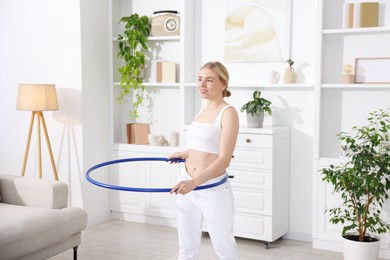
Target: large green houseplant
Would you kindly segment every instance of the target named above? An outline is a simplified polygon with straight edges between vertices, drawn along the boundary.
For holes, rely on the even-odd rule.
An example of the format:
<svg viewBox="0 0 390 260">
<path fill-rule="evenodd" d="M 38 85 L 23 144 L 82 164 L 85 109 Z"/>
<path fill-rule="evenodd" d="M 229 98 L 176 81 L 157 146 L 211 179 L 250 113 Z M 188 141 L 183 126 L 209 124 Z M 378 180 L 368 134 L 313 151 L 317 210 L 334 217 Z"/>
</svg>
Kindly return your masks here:
<svg viewBox="0 0 390 260">
<path fill-rule="evenodd" d="M 116 99 L 118 103 L 123 103 L 126 97 L 132 90 L 134 95 L 133 106 L 133 110 L 129 110 L 129 117 L 134 120 L 139 117 L 138 112 L 138 108 L 141 104 L 143 100 L 143 92 L 146 88 L 143 84 L 143 77 L 142 73 L 146 63 L 145 54 L 149 49 L 147 42 L 147 38 L 150 32 L 150 26 L 148 16 L 141 16 L 135 13 L 130 16 L 122 17 L 120 21 L 121 22 L 125 23 L 123 34 L 119 34 L 118 38 L 119 42 L 119 46 L 118 57 L 123 59 L 124 64 L 118 69 L 121 74 L 121 78 L 120 85 L 122 89 Z"/>
<path fill-rule="evenodd" d="M 345 162 L 337 166 L 331 165 L 321 170 L 322 180 L 331 184 L 334 188 L 334 192 L 340 195 L 343 203 L 340 206 L 325 210 L 330 214 L 330 222 L 335 224 L 340 223 L 343 225 L 342 236 L 349 240 L 364 242 L 376 241 L 375 235 L 385 233 L 390 230 L 390 225 L 381 217 L 381 209 L 385 201 L 389 198 L 390 182 L 390 144 L 389 140 L 390 126 L 390 118 L 388 109 L 375 111 L 371 113 L 368 119 L 368 125 L 360 127 L 353 127 L 353 134 L 342 132 L 338 135 L 338 139 L 345 143 L 348 149 L 347 157 Z"/>
<path fill-rule="evenodd" d="M 260 127 L 260 129 L 263 125 L 264 115 L 265 112 L 272 116 L 272 110 L 270 106 L 272 104 L 271 101 L 261 97 L 261 91 L 255 90 L 252 95 L 253 99 L 249 101 L 242 106 L 240 111 L 242 112 L 246 111 L 247 119 L 248 123 L 248 127 L 252 128 L 256 128 Z"/>
</svg>

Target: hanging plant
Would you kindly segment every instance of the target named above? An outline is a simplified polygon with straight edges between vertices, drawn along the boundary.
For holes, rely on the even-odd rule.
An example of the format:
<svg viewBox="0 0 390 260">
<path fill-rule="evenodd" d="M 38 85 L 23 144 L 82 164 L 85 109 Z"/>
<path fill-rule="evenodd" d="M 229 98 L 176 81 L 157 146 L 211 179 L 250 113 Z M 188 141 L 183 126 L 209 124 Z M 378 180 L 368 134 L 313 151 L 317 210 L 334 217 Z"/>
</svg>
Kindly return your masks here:
<svg viewBox="0 0 390 260">
<path fill-rule="evenodd" d="M 138 107 L 143 103 L 143 92 L 146 88 L 143 84 L 143 71 L 146 63 L 145 54 L 149 49 L 147 42 L 147 38 L 150 32 L 150 26 L 148 16 L 140 16 L 136 13 L 130 16 L 122 17 L 120 21 L 125 23 L 124 33 L 118 35 L 119 45 L 119 50 L 117 56 L 124 61 L 124 65 L 118 69 L 121 74 L 121 80 L 120 82 L 121 90 L 116 99 L 119 104 L 125 102 L 125 98 L 132 90 L 134 95 L 133 104 L 133 109 L 129 111 L 129 117 L 133 120 L 139 117 L 138 112 Z"/>
</svg>

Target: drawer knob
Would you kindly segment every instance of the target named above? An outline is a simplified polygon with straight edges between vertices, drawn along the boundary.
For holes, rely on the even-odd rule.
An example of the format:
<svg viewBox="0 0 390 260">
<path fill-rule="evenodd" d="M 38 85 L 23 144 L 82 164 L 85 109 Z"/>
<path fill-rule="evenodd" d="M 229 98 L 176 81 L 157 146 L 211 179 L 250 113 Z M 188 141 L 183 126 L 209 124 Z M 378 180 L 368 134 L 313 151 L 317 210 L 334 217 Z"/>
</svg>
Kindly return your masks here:
<svg viewBox="0 0 390 260">
<path fill-rule="evenodd" d="M 252 141 L 252 140 L 248 138 L 244 141 L 246 141 L 246 143 L 251 143 Z"/>
</svg>

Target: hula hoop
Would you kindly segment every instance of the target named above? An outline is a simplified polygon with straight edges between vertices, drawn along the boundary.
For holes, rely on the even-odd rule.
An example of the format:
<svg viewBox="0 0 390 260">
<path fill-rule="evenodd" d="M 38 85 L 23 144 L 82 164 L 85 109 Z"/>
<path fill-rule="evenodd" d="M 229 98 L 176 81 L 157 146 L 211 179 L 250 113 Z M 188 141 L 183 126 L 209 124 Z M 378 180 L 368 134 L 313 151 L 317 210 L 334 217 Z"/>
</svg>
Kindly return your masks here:
<svg viewBox="0 0 390 260">
<path fill-rule="evenodd" d="M 144 188 L 130 187 L 113 185 L 97 181 L 91 178 L 90 175 L 93 171 L 99 168 L 114 164 L 124 163 L 125 162 L 148 161 L 159 161 L 170 162 L 168 161 L 175 162 L 185 162 L 185 160 L 176 158 L 171 159 L 160 157 L 142 157 L 138 158 L 129 158 L 113 160 L 101 163 L 93 166 L 87 170 L 86 175 L 86 179 L 91 183 L 97 186 L 109 189 L 124 191 L 139 192 L 170 192 L 173 188 Z M 228 177 L 227 175 L 222 179 L 215 183 L 199 186 L 193 190 L 201 190 L 210 188 L 215 187 L 222 184 L 227 181 Z"/>
</svg>

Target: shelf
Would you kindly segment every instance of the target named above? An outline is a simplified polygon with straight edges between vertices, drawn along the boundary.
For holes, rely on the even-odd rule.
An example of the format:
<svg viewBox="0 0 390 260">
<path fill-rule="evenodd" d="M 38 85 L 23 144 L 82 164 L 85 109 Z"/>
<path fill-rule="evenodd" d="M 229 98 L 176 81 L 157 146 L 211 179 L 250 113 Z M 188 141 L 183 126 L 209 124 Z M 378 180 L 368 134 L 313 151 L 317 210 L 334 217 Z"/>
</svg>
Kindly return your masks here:
<svg viewBox="0 0 390 260">
<path fill-rule="evenodd" d="M 323 30 L 323 34 L 326 35 L 337 35 L 335 34 L 342 35 L 346 35 L 361 34 L 380 33 L 389 33 L 390 31 L 390 27 L 371 27 L 367 28 L 355 28 L 335 29 L 327 29 Z"/>
<path fill-rule="evenodd" d="M 180 87 L 180 83 L 165 83 L 149 82 L 144 82 L 144 85 L 147 87 L 152 87 L 169 88 L 178 88 Z"/>
<path fill-rule="evenodd" d="M 180 36 L 150 36 L 149 38 L 148 36 L 148 41 L 178 41 L 180 40 Z"/>
<path fill-rule="evenodd" d="M 286 84 L 280 83 L 282 84 L 277 84 L 263 83 L 265 84 L 259 83 L 234 83 L 229 85 L 230 88 L 239 89 L 250 89 L 254 88 L 265 89 L 278 89 L 278 90 L 282 89 L 286 90 L 293 89 L 314 89 L 314 84 L 300 83 L 290 84 Z"/>
<path fill-rule="evenodd" d="M 150 153 L 152 149 L 154 151 L 153 152 L 166 154 L 166 156 L 176 151 L 182 150 L 186 149 L 184 147 L 164 146 L 141 145 L 133 144 L 119 143 L 115 143 L 111 145 L 114 151 L 127 151 L 132 152 L 136 151 L 139 152 L 143 152 Z"/>
<path fill-rule="evenodd" d="M 197 85 L 197 83 L 188 82 L 183 84 L 185 85 L 183 86 L 192 87 L 196 87 Z"/>
<path fill-rule="evenodd" d="M 230 83 L 229 86 L 230 89 L 240 89 L 244 90 L 257 89 L 273 89 L 284 90 L 295 89 L 293 90 L 300 89 L 314 89 L 314 84 L 305 83 L 287 84 L 276 84 L 264 83 L 266 84 L 260 83 Z M 188 82 L 183 85 L 190 87 L 196 87 L 198 83 L 192 83 Z"/>
<path fill-rule="evenodd" d="M 326 167 L 332 164 L 335 165 L 339 165 L 347 162 L 347 158 L 343 157 L 339 156 L 341 157 L 320 157 L 318 162 L 319 166 Z"/>
<path fill-rule="evenodd" d="M 314 84 L 259 84 L 255 83 L 251 84 L 246 83 L 240 84 L 234 83 L 236 84 L 229 84 L 229 88 L 232 89 L 243 90 L 260 89 L 273 90 L 271 89 L 286 90 L 300 90 L 298 89 L 310 90 L 314 89 Z M 144 82 L 145 87 L 150 87 L 173 88 L 178 88 L 180 87 L 180 83 L 168 83 L 148 82 Z M 186 87 L 197 87 L 197 84 L 193 82 L 188 82 L 183 84 Z M 120 82 L 114 82 L 114 86 L 120 86 Z M 377 85 L 379 84 L 374 84 Z M 390 84 L 389 87 L 390 89 Z"/>
<path fill-rule="evenodd" d="M 389 89 L 390 91 L 390 84 L 323 84 L 322 83 L 321 88 L 326 89 L 337 89 L 356 90 L 360 90 L 379 89 Z"/>
<path fill-rule="evenodd" d="M 180 41 L 180 36 L 151 36 L 146 40 L 151 41 Z M 117 42 L 122 41 L 117 38 L 119 37 L 114 37 L 113 40 L 115 42 Z M 124 39 L 126 39 L 125 37 Z"/>
<path fill-rule="evenodd" d="M 180 83 L 165 83 L 149 82 L 145 82 L 143 83 L 145 87 L 152 87 L 169 88 L 178 88 L 180 87 Z M 118 82 L 114 82 L 114 86 L 120 86 L 120 83 Z"/>
</svg>

